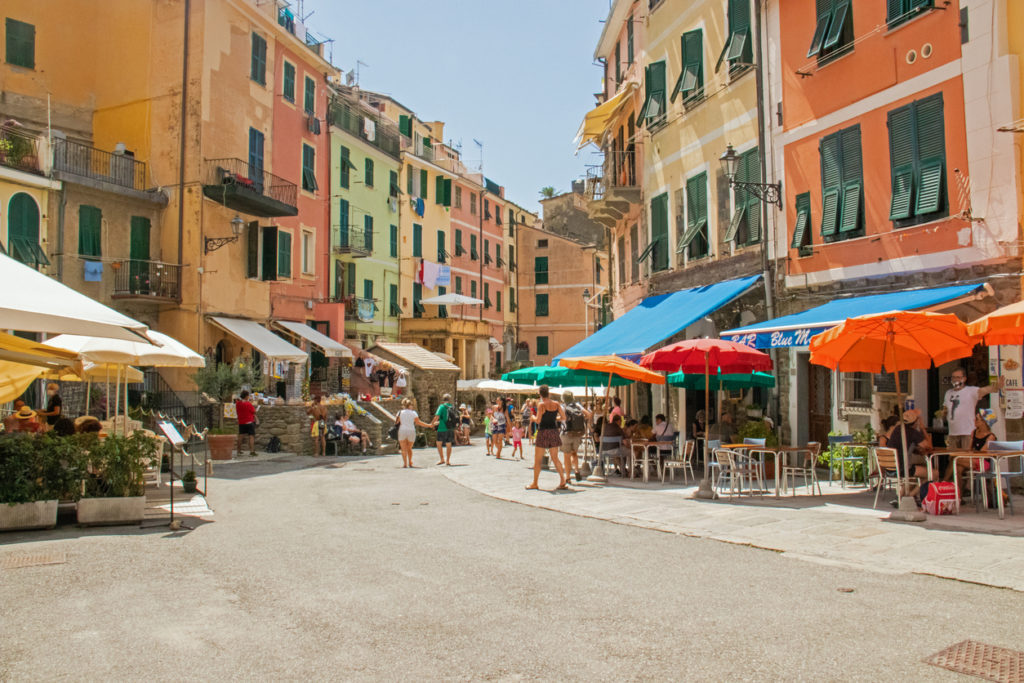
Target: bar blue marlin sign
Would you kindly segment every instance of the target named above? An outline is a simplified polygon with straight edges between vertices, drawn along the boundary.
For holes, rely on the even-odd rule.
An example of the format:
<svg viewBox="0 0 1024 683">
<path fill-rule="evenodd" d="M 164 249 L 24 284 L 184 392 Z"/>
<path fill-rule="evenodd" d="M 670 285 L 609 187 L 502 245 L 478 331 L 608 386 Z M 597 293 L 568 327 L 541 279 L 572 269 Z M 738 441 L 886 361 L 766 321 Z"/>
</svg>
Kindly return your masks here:
<svg viewBox="0 0 1024 683">
<path fill-rule="evenodd" d="M 760 332 L 753 332 L 742 334 L 735 334 L 724 336 L 726 340 L 746 345 L 758 349 L 804 347 L 808 346 L 812 337 L 831 328 L 829 327 L 816 327 Z"/>
</svg>

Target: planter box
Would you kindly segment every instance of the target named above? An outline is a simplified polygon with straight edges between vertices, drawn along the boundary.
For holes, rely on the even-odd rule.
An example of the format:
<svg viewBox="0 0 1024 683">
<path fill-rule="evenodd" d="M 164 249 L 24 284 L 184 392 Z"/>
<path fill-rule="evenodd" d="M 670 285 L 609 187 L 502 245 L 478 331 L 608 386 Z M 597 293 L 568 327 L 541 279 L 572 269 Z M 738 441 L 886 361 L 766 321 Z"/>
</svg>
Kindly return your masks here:
<svg viewBox="0 0 1024 683">
<path fill-rule="evenodd" d="M 54 500 L 12 504 L 0 503 L 0 530 L 50 529 L 56 527 L 57 521 L 58 501 Z"/>
<path fill-rule="evenodd" d="M 85 498 L 79 500 L 77 504 L 77 520 L 79 524 L 92 525 L 115 524 L 129 524 L 141 522 L 145 515 L 145 496 L 131 497 Z"/>
<path fill-rule="evenodd" d="M 210 457 L 214 460 L 231 460 L 237 440 L 237 435 L 232 434 L 224 435 L 220 435 L 208 434 L 207 440 Z"/>
</svg>

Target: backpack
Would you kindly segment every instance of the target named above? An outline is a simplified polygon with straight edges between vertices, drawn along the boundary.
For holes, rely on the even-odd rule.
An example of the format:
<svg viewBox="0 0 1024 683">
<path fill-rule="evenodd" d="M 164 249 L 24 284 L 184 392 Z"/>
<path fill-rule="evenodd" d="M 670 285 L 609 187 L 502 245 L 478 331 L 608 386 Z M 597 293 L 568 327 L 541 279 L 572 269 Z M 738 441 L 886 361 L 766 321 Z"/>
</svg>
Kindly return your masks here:
<svg viewBox="0 0 1024 683">
<path fill-rule="evenodd" d="M 444 421 L 445 429 L 441 431 L 454 431 L 457 423 L 457 417 L 455 414 L 454 408 L 449 404 L 444 404 L 445 408 L 445 414 Z"/>
<path fill-rule="evenodd" d="M 579 405 L 575 404 L 566 404 L 563 406 L 566 417 L 566 425 L 565 432 L 570 433 L 584 433 L 586 428 L 586 420 L 582 409 Z"/>
<path fill-rule="evenodd" d="M 281 441 L 279 437 L 275 435 L 271 437 L 266 447 L 266 453 L 276 453 L 280 452 L 282 446 Z"/>
<path fill-rule="evenodd" d="M 943 515 L 954 514 L 958 508 L 958 503 L 956 495 L 956 488 L 952 482 L 929 482 L 927 492 L 922 502 L 922 507 L 927 514 L 934 515 Z"/>
</svg>

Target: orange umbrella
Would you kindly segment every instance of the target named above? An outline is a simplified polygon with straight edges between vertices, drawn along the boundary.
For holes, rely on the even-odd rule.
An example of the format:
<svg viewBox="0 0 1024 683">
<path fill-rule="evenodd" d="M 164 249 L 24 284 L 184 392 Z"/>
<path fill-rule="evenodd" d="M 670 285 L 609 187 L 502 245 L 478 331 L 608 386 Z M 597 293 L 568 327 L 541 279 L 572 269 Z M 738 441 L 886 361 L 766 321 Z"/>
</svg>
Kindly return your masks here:
<svg viewBox="0 0 1024 683">
<path fill-rule="evenodd" d="M 974 321 L 967 326 L 969 334 L 980 342 L 990 346 L 1001 345 L 1020 345 L 1024 339 L 1024 301 L 1007 305 Z"/>
<path fill-rule="evenodd" d="M 571 358 L 561 358 L 559 364 L 570 369 L 589 370 L 607 373 L 631 380 L 645 382 L 651 384 L 665 384 L 665 377 L 658 373 L 650 371 L 629 360 L 613 355 L 605 356 L 591 356 Z"/>
</svg>

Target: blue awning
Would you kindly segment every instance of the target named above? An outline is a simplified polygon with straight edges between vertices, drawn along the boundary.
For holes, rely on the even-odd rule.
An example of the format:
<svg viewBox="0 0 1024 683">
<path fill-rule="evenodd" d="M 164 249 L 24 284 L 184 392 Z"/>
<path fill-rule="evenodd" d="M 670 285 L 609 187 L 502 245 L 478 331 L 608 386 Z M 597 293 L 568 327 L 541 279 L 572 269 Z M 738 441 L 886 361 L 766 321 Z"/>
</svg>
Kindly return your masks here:
<svg viewBox="0 0 1024 683">
<path fill-rule="evenodd" d="M 617 355 L 627 357 L 637 357 L 744 293 L 760 279 L 758 275 L 647 298 L 625 314 L 559 355 L 551 364 L 557 365 L 560 358 L 600 355 Z"/>
<path fill-rule="evenodd" d="M 897 311 L 925 309 L 957 299 L 973 295 L 986 288 L 984 284 L 976 284 L 927 289 L 906 290 L 876 295 L 838 299 L 802 312 L 723 332 L 720 337 L 761 349 L 770 348 L 803 347 L 808 346 L 812 337 L 843 322 L 847 318 Z"/>
</svg>

